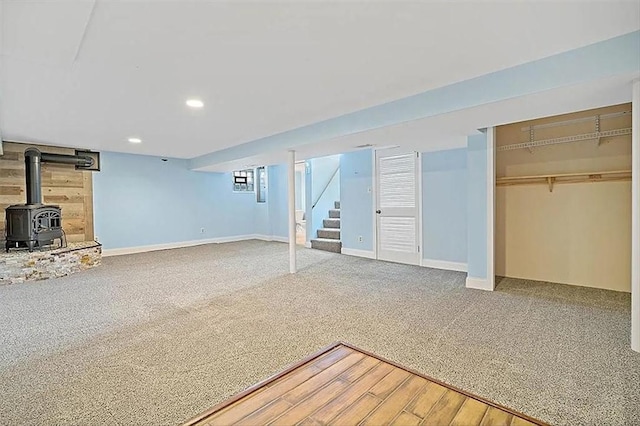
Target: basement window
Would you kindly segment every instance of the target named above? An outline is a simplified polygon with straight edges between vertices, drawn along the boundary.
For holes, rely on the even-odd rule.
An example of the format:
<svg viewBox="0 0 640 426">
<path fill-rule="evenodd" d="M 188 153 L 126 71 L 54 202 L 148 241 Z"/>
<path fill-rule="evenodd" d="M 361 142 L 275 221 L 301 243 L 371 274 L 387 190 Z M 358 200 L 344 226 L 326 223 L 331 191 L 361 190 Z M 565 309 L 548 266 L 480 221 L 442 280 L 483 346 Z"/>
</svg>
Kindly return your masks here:
<svg viewBox="0 0 640 426">
<path fill-rule="evenodd" d="M 267 187 L 267 177 L 266 168 L 263 166 L 257 168 L 257 177 L 256 198 L 258 203 L 266 203 Z"/>
<path fill-rule="evenodd" d="M 254 192 L 254 169 L 246 169 L 246 170 L 233 171 L 233 192 Z"/>
</svg>

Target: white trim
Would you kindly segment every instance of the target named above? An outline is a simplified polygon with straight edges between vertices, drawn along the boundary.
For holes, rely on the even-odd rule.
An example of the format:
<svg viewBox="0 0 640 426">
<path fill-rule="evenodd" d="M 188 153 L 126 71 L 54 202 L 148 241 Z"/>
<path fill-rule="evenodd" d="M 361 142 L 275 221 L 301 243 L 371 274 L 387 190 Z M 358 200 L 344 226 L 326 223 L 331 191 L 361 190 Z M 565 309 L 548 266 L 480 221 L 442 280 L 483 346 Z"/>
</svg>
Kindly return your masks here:
<svg viewBox="0 0 640 426">
<path fill-rule="evenodd" d="M 488 289 L 495 290 L 495 249 L 494 245 L 495 233 L 495 178 L 496 174 L 495 163 L 495 152 L 496 136 L 495 127 L 490 127 L 486 129 L 487 149 L 487 162 L 486 166 L 487 180 L 487 223 L 486 227 L 487 243 L 487 270 Z"/>
<path fill-rule="evenodd" d="M 488 291 L 493 291 L 494 289 L 491 283 L 485 278 L 481 278 L 467 277 L 465 284 L 466 288 L 476 289 Z"/>
<path fill-rule="evenodd" d="M 295 207 L 295 172 L 296 174 L 295 165 L 295 150 L 289 150 L 288 153 L 288 232 L 289 254 L 289 272 L 292 274 L 297 272 L 296 251 L 296 230 Z"/>
<path fill-rule="evenodd" d="M 420 260 L 420 265 L 422 261 L 422 256 L 424 251 L 423 238 L 423 213 L 422 209 L 423 203 L 423 192 L 422 157 L 420 152 L 415 151 L 416 155 L 416 176 L 417 194 L 416 201 L 418 204 L 417 220 L 418 228 L 418 253 Z"/>
<path fill-rule="evenodd" d="M 249 236 L 251 237 L 247 239 L 255 239 L 265 241 L 270 241 L 287 243 L 289 242 L 289 238 L 284 236 L 266 235 L 262 234 L 255 234 Z"/>
<path fill-rule="evenodd" d="M 377 174 L 377 152 L 379 148 L 372 148 L 372 177 L 371 181 L 372 187 L 372 211 L 371 213 L 373 218 L 372 225 L 372 247 L 373 259 L 377 259 L 377 212 L 376 214 L 377 206 L 377 201 L 378 196 L 377 185 L 378 181 Z M 341 252 L 344 253 L 344 247 Z"/>
<path fill-rule="evenodd" d="M 149 245 L 129 247 L 110 249 L 103 249 L 102 254 L 104 257 L 121 255 L 139 253 L 154 251 L 171 249 L 189 247 L 208 244 L 219 243 L 223 243 L 256 239 L 256 235 L 241 235 L 237 236 L 221 237 L 214 238 L 177 242 Z"/>
<path fill-rule="evenodd" d="M 312 246 L 311 247 L 311 242 L 307 241 L 308 242 L 305 242 L 304 246 L 307 248 L 311 248 Z"/>
<path fill-rule="evenodd" d="M 245 235 L 223 237 L 168 243 L 120 248 L 110 249 L 103 249 L 102 252 L 103 257 L 123 255 L 173 249 L 189 247 L 208 244 L 216 244 L 241 241 L 254 240 L 284 242 L 288 242 L 288 237 L 272 236 L 256 234 L 247 234 Z"/>
<path fill-rule="evenodd" d="M 431 268 L 445 270 L 457 271 L 462 272 L 467 272 L 467 263 L 446 261 L 429 259 L 421 259 L 421 266 Z"/>
<path fill-rule="evenodd" d="M 341 250 L 341 254 L 352 256 L 361 257 L 371 259 L 376 259 L 376 256 L 374 251 L 356 249 L 342 248 Z"/>
<path fill-rule="evenodd" d="M 640 353 L 640 192 L 640 84 L 640 80 L 636 79 L 633 83 L 632 90 L 632 208 L 631 257 L 632 260 L 631 271 L 631 349 Z"/>
</svg>

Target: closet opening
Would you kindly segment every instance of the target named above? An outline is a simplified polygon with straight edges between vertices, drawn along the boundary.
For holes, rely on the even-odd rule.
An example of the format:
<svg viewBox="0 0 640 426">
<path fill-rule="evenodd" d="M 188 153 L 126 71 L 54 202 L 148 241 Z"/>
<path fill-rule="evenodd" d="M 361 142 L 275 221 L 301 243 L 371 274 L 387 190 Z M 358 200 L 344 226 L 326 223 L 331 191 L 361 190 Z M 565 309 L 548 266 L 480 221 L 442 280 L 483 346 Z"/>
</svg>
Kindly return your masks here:
<svg viewBox="0 0 640 426">
<path fill-rule="evenodd" d="M 631 103 L 618 105 L 539 119 L 496 127 L 495 257 L 495 272 L 498 286 L 503 279 L 522 280 L 522 286 L 532 285 L 529 281 L 565 284 L 625 292 L 631 292 Z"/>
</svg>

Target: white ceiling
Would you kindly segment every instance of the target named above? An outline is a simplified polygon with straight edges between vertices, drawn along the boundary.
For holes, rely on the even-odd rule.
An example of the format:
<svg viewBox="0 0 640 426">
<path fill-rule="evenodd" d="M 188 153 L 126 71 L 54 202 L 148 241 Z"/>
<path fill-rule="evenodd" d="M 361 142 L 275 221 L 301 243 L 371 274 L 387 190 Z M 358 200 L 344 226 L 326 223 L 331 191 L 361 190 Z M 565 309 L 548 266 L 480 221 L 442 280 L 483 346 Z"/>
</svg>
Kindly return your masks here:
<svg viewBox="0 0 640 426">
<path fill-rule="evenodd" d="M 190 158 L 396 99 L 621 35 L 640 29 L 640 1 L 552 1 L 331 2 L 110 1 L 59 1 L 3 0 L 1 10 L 0 55 L 0 126 L 4 139 L 183 158 Z M 196 112 L 183 104 L 188 97 L 201 97 L 206 107 Z M 141 137 L 144 143 L 134 146 L 126 141 L 129 136 Z"/>
<path fill-rule="evenodd" d="M 340 137 L 325 141 L 296 147 L 296 160 L 303 160 L 356 150 L 363 145 L 371 145 L 377 149 L 392 146 L 396 146 L 420 152 L 426 152 L 467 147 L 467 136 L 478 132 L 480 128 L 495 126 L 566 113 L 631 102 L 631 83 L 634 78 L 639 78 L 638 74 L 624 74 L 609 78 L 556 89 L 439 115 Z M 201 171 L 224 172 L 263 165 L 268 165 L 286 162 L 288 152 L 280 150 L 265 152 L 259 155 L 216 164 L 197 169 Z"/>
</svg>

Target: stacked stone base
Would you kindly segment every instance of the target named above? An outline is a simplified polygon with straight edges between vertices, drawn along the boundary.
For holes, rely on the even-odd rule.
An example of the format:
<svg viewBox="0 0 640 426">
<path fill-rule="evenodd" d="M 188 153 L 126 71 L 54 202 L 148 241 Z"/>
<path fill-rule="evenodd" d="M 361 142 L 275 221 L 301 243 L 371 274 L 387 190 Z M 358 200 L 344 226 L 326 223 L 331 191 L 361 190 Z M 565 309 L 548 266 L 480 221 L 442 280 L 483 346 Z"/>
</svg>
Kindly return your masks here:
<svg viewBox="0 0 640 426">
<path fill-rule="evenodd" d="M 28 281 L 42 280 L 65 276 L 100 265 L 102 254 L 102 245 L 96 242 L 84 242 L 80 243 L 71 243 L 65 248 L 58 248 L 50 250 L 36 251 L 30 253 L 26 250 L 13 250 L 8 253 L 0 253 L 0 285 L 21 283 Z"/>
</svg>

